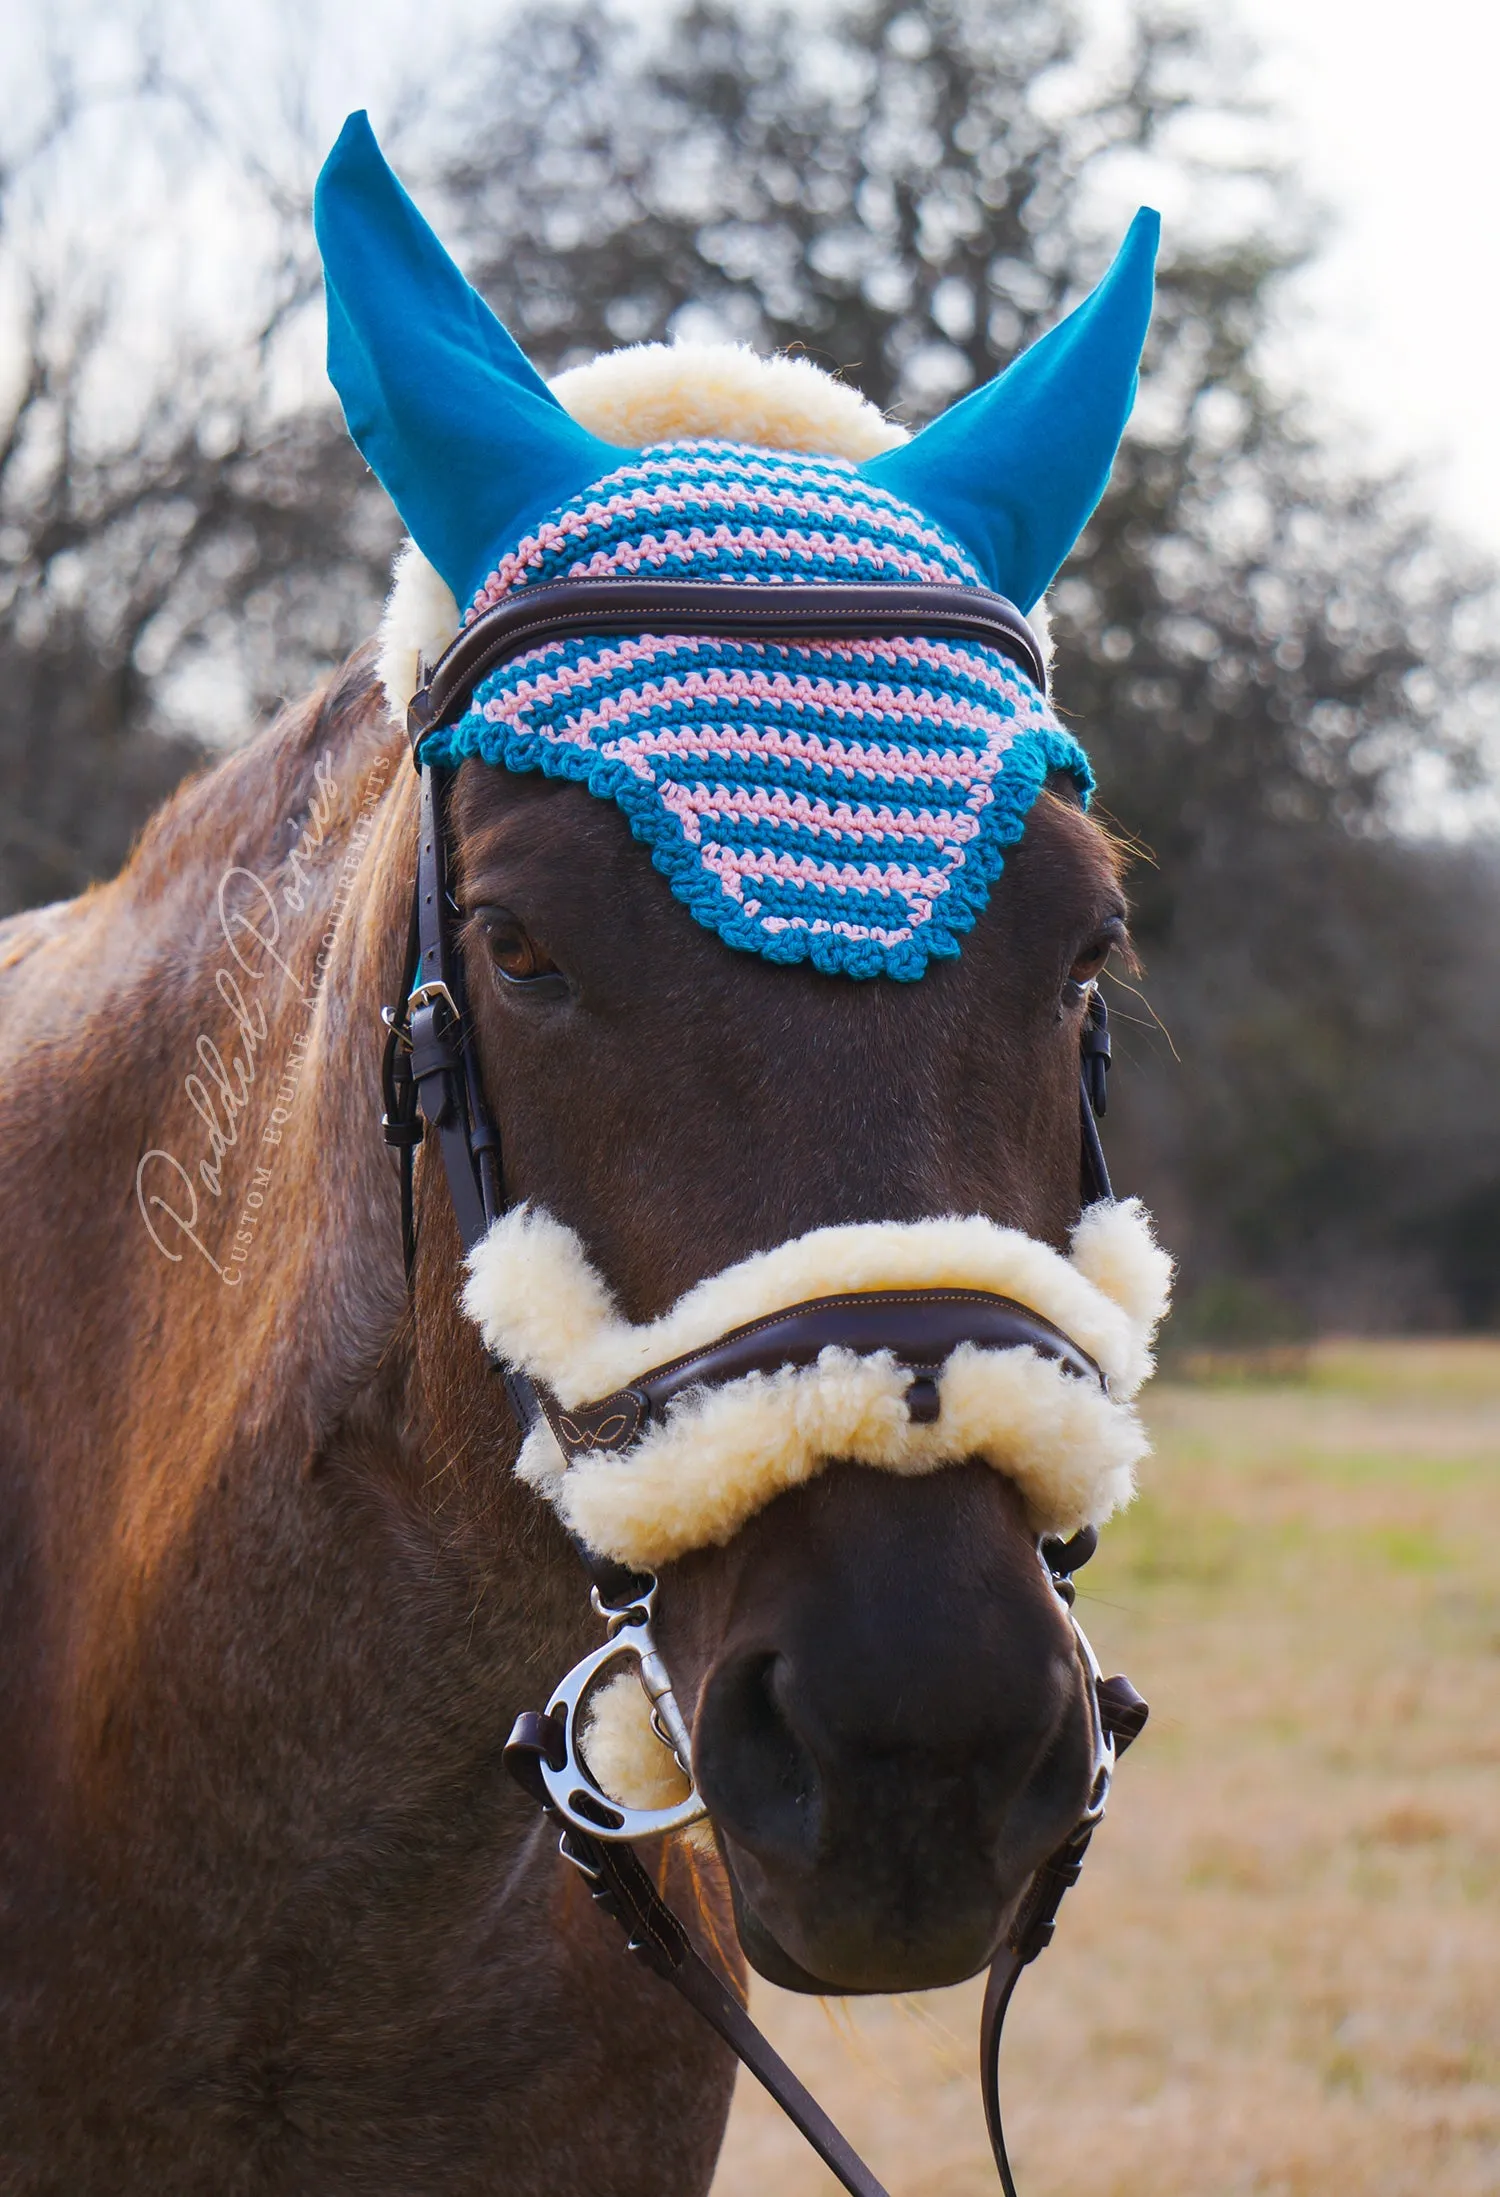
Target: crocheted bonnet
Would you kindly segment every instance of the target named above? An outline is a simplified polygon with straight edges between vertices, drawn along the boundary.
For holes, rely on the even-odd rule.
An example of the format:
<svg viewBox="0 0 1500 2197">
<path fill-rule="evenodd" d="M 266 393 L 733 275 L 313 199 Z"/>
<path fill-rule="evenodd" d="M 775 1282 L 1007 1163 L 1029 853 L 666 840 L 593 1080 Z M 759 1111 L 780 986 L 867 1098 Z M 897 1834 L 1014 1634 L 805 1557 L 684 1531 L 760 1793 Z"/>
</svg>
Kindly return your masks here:
<svg viewBox="0 0 1500 2197">
<path fill-rule="evenodd" d="M 542 581 L 608 575 L 746 582 L 931 583 L 990 587 L 1030 610 L 1099 499 L 1131 404 L 1150 304 L 1157 218 L 1142 210 L 1109 274 L 1088 300 L 1004 374 L 910 440 L 842 390 L 875 424 L 867 455 L 838 455 L 840 436 L 808 419 L 805 400 L 778 411 L 769 377 L 755 436 L 681 432 L 684 388 L 704 350 L 657 354 L 654 394 L 675 393 L 676 434 L 627 449 L 570 416 L 463 278 L 385 164 L 363 115 L 351 117 L 320 178 L 316 214 L 329 291 L 329 367 L 351 430 L 436 573 L 399 583 L 431 604 L 427 654 L 446 641 L 439 574 L 468 619 Z M 734 947 L 852 977 L 919 978 L 933 957 L 956 955 L 1050 771 L 1069 773 L 1085 800 L 1093 783 L 1086 756 L 1025 672 L 993 648 L 921 635 L 779 643 L 699 635 L 583 636 L 550 642 L 509 660 L 477 687 L 466 716 L 427 741 L 423 759 L 452 766 L 467 758 L 574 780 L 617 804 L 691 914 Z M 780 389 L 801 399 L 816 369 L 780 362 Z M 640 413 L 621 422 L 633 443 Z"/>
</svg>

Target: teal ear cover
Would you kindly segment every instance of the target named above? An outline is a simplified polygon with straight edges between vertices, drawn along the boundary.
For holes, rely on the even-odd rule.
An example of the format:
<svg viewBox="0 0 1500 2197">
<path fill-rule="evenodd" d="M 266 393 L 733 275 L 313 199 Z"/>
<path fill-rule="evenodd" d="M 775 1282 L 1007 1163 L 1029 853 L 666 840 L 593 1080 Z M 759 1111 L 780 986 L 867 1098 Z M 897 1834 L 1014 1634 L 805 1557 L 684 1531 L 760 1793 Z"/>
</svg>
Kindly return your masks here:
<svg viewBox="0 0 1500 2197">
<path fill-rule="evenodd" d="M 861 472 L 945 526 L 972 553 L 990 585 L 1026 611 L 1040 598 L 1100 501 L 1136 394 L 1139 362 L 1151 314 L 1160 215 L 1142 207 L 1107 274 L 1087 299 L 997 378 L 944 413 L 906 444 L 864 462 Z"/>
<path fill-rule="evenodd" d="M 351 436 L 393 501 L 408 531 L 463 604 L 478 590 L 500 553 L 539 519 L 620 463 L 624 453 L 572 422 L 490 308 L 465 279 L 385 162 L 364 112 L 350 115 L 319 176 L 314 203 L 315 230 L 326 273 L 329 375 L 341 401 Z"/>
</svg>

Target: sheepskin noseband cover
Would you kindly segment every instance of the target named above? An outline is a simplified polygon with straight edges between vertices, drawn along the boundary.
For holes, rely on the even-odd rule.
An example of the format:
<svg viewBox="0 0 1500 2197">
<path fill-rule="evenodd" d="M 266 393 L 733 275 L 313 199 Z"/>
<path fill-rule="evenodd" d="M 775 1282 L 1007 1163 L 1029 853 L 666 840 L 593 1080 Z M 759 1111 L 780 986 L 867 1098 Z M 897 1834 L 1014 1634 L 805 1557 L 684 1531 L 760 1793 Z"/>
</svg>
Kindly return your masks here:
<svg viewBox="0 0 1500 2197">
<path fill-rule="evenodd" d="M 1020 1302 L 1064 1330 L 1106 1374 L 1108 1394 L 1027 1348 L 956 1347 L 937 1374 L 941 1410 L 933 1423 L 914 1422 L 905 1401 L 911 1375 L 887 1351 L 865 1356 L 830 1346 L 813 1365 L 745 1375 L 720 1387 L 685 1390 L 624 1454 L 566 1459 L 545 1421 L 528 1434 L 517 1469 L 592 1550 L 636 1567 L 652 1567 L 695 1549 L 727 1543 L 751 1515 L 837 1458 L 912 1475 L 980 1456 L 1019 1486 L 1037 1532 L 1066 1533 L 1101 1523 L 1133 1493 L 1134 1467 L 1149 1446 L 1132 1401 L 1152 1370 L 1151 1341 L 1168 1302 L 1171 1268 L 1138 1201 L 1095 1204 L 1079 1220 L 1068 1255 L 977 1216 L 819 1228 L 705 1279 L 654 1322 L 627 1323 L 575 1235 L 542 1210 L 521 1206 L 500 1218 L 472 1254 L 462 1302 L 494 1354 L 547 1386 L 567 1410 L 626 1386 L 653 1367 L 710 1344 L 730 1329 L 811 1298 L 840 1291 L 911 1287 L 976 1287 Z"/>
</svg>

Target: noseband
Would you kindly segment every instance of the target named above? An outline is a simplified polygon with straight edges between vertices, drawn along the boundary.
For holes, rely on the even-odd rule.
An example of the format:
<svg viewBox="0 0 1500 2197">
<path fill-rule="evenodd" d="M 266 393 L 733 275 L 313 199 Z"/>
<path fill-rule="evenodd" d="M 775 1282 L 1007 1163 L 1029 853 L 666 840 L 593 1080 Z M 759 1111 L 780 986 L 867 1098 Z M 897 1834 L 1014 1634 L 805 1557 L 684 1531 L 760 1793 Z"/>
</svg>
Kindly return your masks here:
<svg viewBox="0 0 1500 2197">
<path fill-rule="evenodd" d="M 1035 634 L 1014 605 L 993 593 L 947 585 L 766 585 L 582 578 L 522 589 L 472 622 L 425 677 L 407 715 L 421 785 L 418 860 L 401 1005 L 385 1010 L 384 1135 L 399 1156 L 404 1257 L 410 1281 L 415 1256 L 414 1155 L 429 1132 L 436 1137 L 465 1254 L 473 1251 L 505 1208 L 500 1140 L 488 1108 L 451 925 L 446 774 L 422 759 L 424 741 L 467 711 L 476 684 L 513 656 L 570 633 L 703 634 L 772 640 L 925 635 L 978 641 L 1007 657 L 1043 690 L 1046 674 Z M 853 2197 L 886 2197 L 881 2187 L 697 1952 L 633 1851 L 631 1840 L 676 1831 L 708 1813 L 696 1789 L 671 1808 L 632 1808 L 604 1793 L 589 1773 L 578 1742 L 579 1713 L 603 1673 L 622 1660 L 634 1662 L 651 1705 L 652 1723 L 692 1788 L 691 1739 L 652 1635 L 656 1578 L 599 1554 L 572 1536 L 607 1636 L 556 1688 L 546 1710 L 518 1716 L 504 1754 L 515 1781 L 563 1825 L 559 1849 L 626 1932 L 628 1949 L 672 1984 L 757 2076 Z M 936 1372 L 959 1345 L 1026 1350 L 1107 1391 L 1103 1371 L 1066 1333 L 1024 1305 L 986 1290 L 941 1287 L 846 1291 L 785 1307 L 647 1371 L 613 1393 L 568 1409 L 518 1367 L 497 1363 L 524 1437 L 544 1418 L 566 1458 L 625 1455 L 682 1393 L 815 1362 L 830 1345 L 863 1357 L 882 1351 L 911 1376 L 904 1397 L 910 1419 L 927 1425 L 942 1411 Z M 997 2069 L 1002 2025 L 1019 1973 L 1050 1941 L 1058 1908 L 1104 1812 L 1116 1760 L 1146 1723 L 1146 1705 L 1125 1678 L 1104 1679 L 1074 1610 L 1073 1572 L 1093 1553 L 1098 1534 L 1088 1526 L 1068 1540 L 1043 1538 L 1038 1556 L 1071 1624 L 1089 1706 L 1093 1753 L 1086 1810 L 1067 1839 L 1033 1876 L 989 1975 L 981 2032 L 981 2074 L 987 2124 L 1004 2193 L 1016 2197 L 1001 2126 Z M 1085 1205 L 1112 1196 L 1095 1117 L 1103 1115 L 1110 1050 L 1105 1006 L 1096 989 L 1084 1024 L 1081 1069 L 1081 1191 Z"/>
</svg>

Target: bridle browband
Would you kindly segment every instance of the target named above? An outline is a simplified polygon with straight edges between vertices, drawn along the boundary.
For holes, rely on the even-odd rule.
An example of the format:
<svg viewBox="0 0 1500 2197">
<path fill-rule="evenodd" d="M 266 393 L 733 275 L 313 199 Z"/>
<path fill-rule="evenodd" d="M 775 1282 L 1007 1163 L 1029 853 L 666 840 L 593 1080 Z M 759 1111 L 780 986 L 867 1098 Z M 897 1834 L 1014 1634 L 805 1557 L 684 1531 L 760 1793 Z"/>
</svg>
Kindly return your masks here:
<svg viewBox="0 0 1500 2197">
<path fill-rule="evenodd" d="M 594 578 L 524 587 L 472 621 L 424 676 L 408 708 L 408 728 L 420 781 L 418 860 L 400 1005 L 384 1010 L 383 1131 L 399 1159 L 403 1252 L 409 1285 L 415 1262 L 414 1157 L 430 1131 L 437 1141 L 464 1252 L 470 1254 L 505 1208 L 501 1141 L 488 1107 L 453 934 L 446 808 L 451 774 L 422 755 L 427 740 L 467 712 L 477 684 L 514 656 L 570 634 L 701 635 L 776 640 L 928 635 L 976 641 L 1001 653 L 1044 692 L 1046 668 L 1034 632 L 1013 604 L 989 591 L 944 585 L 789 585 Z M 518 1716 L 504 1752 L 508 1771 L 537 1802 L 565 1823 L 559 1848 L 626 1932 L 628 1948 L 674 1986 L 761 2081 L 853 2197 L 886 2197 L 872 2175 L 693 1946 L 628 1842 L 676 1829 L 707 1813 L 695 1790 L 673 1809 L 637 1810 L 610 1799 L 591 1778 L 577 1748 L 576 1720 L 601 1671 L 622 1657 L 636 1661 L 657 1732 L 692 1785 L 689 1735 L 652 1637 L 656 1579 L 596 1553 L 571 1535 L 608 1636 L 556 1689 L 546 1712 Z M 1059 1329 L 1026 1306 L 981 1289 L 914 1288 L 844 1292 L 783 1308 L 644 1373 L 612 1395 L 566 1409 L 519 1368 L 496 1362 L 524 1438 L 544 1417 L 566 1458 L 626 1452 L 683 1392 L 813 1362 L 831 1344 L 863 1354 L 886 1350 L 911 1376 L 905 1400 L 912 1419 L 930 1423 L 941 1411 L 936 1373 L 958 1343 L 1028 1348 L 1076 1377 L 1108 1387 L 1097 1364 Z M 1049 1943 L 1057 1910 L 1103 1814 L 1114 1763 L 1144 1725 L 1147 1707 L 1124 1678 L 1104 1679 L 1073 1610 L 1072 1573 L 1092 1554 L 1098 1535 L 1087 1527 L 1067 1541 L 1043 1540 L 1039 1553 L 1070 1617 L 1088 1688 L 1094 1755 L 1088 1802 L 1080 1823 L 1032 1879 L 989 1975 L 981 2034 L 981 2074 L 987 2125 L 1005 2197 L 1016 2197 L 1002 2132 L 998 2086 L 1000 2032 L 1018 1974 Z M 1081 1187 L 1084 1204 L 1112 1196 L 1096 1120 L 1104 1112 L 1110 1049 L 1105 1004 L 1094 989 L 1084 1024 L 1081 1067 Z"/>
<path fill-rule="evenodd" d="M 836 639 L 917 634 L 978 642 L 995 649 L 1024 671 L 1040 693 L 1047 689 L 1044 660 L 1035 633 L 1013 603 L 988 591 L 947 584 L 727 583 L 608 577 L 548 582 L 519 589 L 473 621 L 452 643 L 408 707 L 408 731 L 417 750 L 427 735 L 466 712 L 476 685 L 513 656 L 573 634 L 684 635 L 761 640 Z"/>
</svg>

